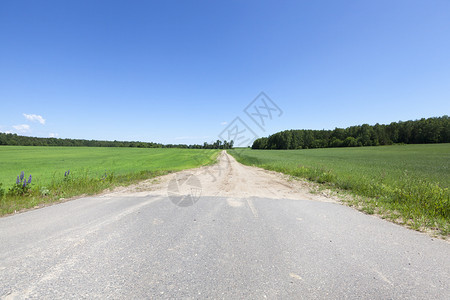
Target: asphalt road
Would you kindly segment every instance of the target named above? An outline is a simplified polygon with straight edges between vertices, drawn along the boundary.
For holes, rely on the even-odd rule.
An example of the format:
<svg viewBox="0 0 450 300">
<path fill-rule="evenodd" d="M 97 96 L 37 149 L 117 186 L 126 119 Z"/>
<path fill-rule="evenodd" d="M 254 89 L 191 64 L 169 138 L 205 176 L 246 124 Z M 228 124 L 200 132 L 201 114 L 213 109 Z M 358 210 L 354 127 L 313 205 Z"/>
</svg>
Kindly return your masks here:
<svg viewBox="0 0 450 300">
<path fill-rule="evenodd" d="M 0 219 L 0 298 L 35 298 L 44 299 L 67 298 L 122 298 L 263 299 L 450 299 L 450 244 L 446 242 L 361 213 L 340 204 L 328 202 L 251 197 L 203 196 L 193 205 L 186 207 L 177 206 L 165 195 L 138 193 L 128 195 L 115 194 L 83 198 L 48 207 L 6 217 Z"/>
</svg>

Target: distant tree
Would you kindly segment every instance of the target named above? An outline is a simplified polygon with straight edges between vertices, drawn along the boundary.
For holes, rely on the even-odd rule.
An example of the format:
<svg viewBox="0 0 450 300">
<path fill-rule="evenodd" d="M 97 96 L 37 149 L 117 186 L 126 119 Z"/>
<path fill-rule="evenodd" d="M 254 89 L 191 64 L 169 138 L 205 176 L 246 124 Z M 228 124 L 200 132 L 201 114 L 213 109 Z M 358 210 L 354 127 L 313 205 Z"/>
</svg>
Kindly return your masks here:
<svg viewBox="0 0 450 300">
<path fill-rule="evenodd" d="M 343 146 L 346 147 L 354 147 L 358 146 L 358 144 L 357 140 L 353 137 L 347 137 L 343 142 Z"/>
<path fill-rule="evenodd" d="M 343 145 L 343 141 L 338 138 L 333 137 L 332 141 L 330 143 L 330 147 L 342 147 Z"/>
<path fill-rule="evenodd" d="M 256 139 L 252 145 L 252 149 L 301 149 L 331 147 L 345 147 L 366 146 L 389 145 L 395 143 L 446 143 L 450 142 L 450 118 L 445 114 L 444 116 L 412 121 L 398 122 L 393 122 L 388 125 L 384 125 L 376 124 L 372 126 L 367 124 L 345 128 L 336 128 L 333 130 L 288 130 L 275 133 L 267 137 Z"/>
</svg>

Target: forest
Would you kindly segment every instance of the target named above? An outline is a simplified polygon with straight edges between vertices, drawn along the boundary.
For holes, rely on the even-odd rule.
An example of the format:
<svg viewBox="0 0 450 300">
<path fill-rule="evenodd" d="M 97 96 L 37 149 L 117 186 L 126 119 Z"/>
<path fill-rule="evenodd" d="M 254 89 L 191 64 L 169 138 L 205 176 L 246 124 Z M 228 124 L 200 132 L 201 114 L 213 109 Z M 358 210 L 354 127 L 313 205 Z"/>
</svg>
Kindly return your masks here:
<svg viewBox="0 0 450 300">
<path fill-rule="evenodd" d="M 382 145 L 401 144 L 450 143 L 450 121 L 448 115 L 440 117 L 423 118 L 419 120 L 414 120 L 394 122 L 387 125 L 380 124 L 370 125 L 366 124 L 345 128 L 336 128 L 333 130 L 288 130 L 276 133 L 266 137 L 256 139 L 252 145 L 252 149 L 301 149 L 320 148 L 374 146 Z"/>
<path fill-rule="evenodd" d="M 208 143 L 206 142 L 202 145 L 195 144 L 191 145 L 181 144 L 164 144 L 151 142 L 129 141 L 111 141 L 95 140 L 73 139 L 49 138 L 35 137 L 23 136 L 11 133 L 4 133 L 0 132 L 0 145 L 21 146 L 61 146 L 84 147 L 124 147 L 147 148 L 177 148 L 200 149 L 233 149 L 233 141 L 226 141 L 217 140 L 216 142 Z"/>
</svg>

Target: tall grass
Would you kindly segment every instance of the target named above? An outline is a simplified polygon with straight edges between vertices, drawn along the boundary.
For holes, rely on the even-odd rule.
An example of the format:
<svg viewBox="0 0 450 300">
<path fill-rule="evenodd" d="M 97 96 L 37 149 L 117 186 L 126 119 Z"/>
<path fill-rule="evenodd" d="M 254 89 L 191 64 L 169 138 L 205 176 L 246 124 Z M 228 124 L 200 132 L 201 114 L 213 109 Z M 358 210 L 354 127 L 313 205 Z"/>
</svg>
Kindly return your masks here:
<svg viewBox="0 0 450 300">
<path fill-rule="evenodd" d="M 389 219 L 404 223 L 415 229 L 435 229 L 445 236 L 450 234 L 449 222 L 450 218 L 450 195 L 449 190 L 450 176 L 449 172 L 450 152 L 450 144 L 436 144 L 432 145 L 408 145 L 358 148 L 347 148 L 275 151 L 265 150 L 252 150 L 242 149 L 229 151 L 239 162 L 249 165 L 253 165 L 313 181 L 340 190 L 345 190 L 359 196 L 348 202 L 368 213 L 378 213 Z"/>
</svg>

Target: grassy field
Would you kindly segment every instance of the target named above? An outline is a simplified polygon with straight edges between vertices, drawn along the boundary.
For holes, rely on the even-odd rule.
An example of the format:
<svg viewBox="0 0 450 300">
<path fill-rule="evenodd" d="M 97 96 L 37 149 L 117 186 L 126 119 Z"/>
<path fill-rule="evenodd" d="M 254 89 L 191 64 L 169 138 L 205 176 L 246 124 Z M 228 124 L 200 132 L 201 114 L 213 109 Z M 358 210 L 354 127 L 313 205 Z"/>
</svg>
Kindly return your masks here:
<svg viewBox="0 0 450 300">
<path fill-rule="evenodd" d="M 196 167 L 214 162 L 219 152 L 212 150 L 141 148 L 105 148 L 83 147 L 44 147 L 0 146 L 0 205 L 0 214 L 5 214 L 47 202 L 57 201 L 60 197 L 69 197 L 81 194 L 92 194 L 119 185 L 130 183 L 175 171 Z M 16 182 L 17 176 L 24 170 L 26 180 L 32 174 L 32 183 L 24 189 L 17 186 Z M 69 169 L 71 173 L 67 176 L 64 175 Z"/>
<path fill-rule="evenodd" d="M 356 197 L 348 203 L 370 214 L 376 213 L 400 223 L 404 223 L 415 229 L 422 230 L 432 229 L 439 232 L 445 236 L 450 234 L 449 222 L 450 218 L 450 202 L 449 198 L 450 174 L 449 170 L 450 160 L 450 144 L 430 144 L 426 145 L 405 145 L 353 148 L 338 148 L 299 150 L 263 150 L 237 149 L 228 151 L 240 162 L 308 179 L 339 190 L 346 190 L 361 197 Z"/>
</svg>

